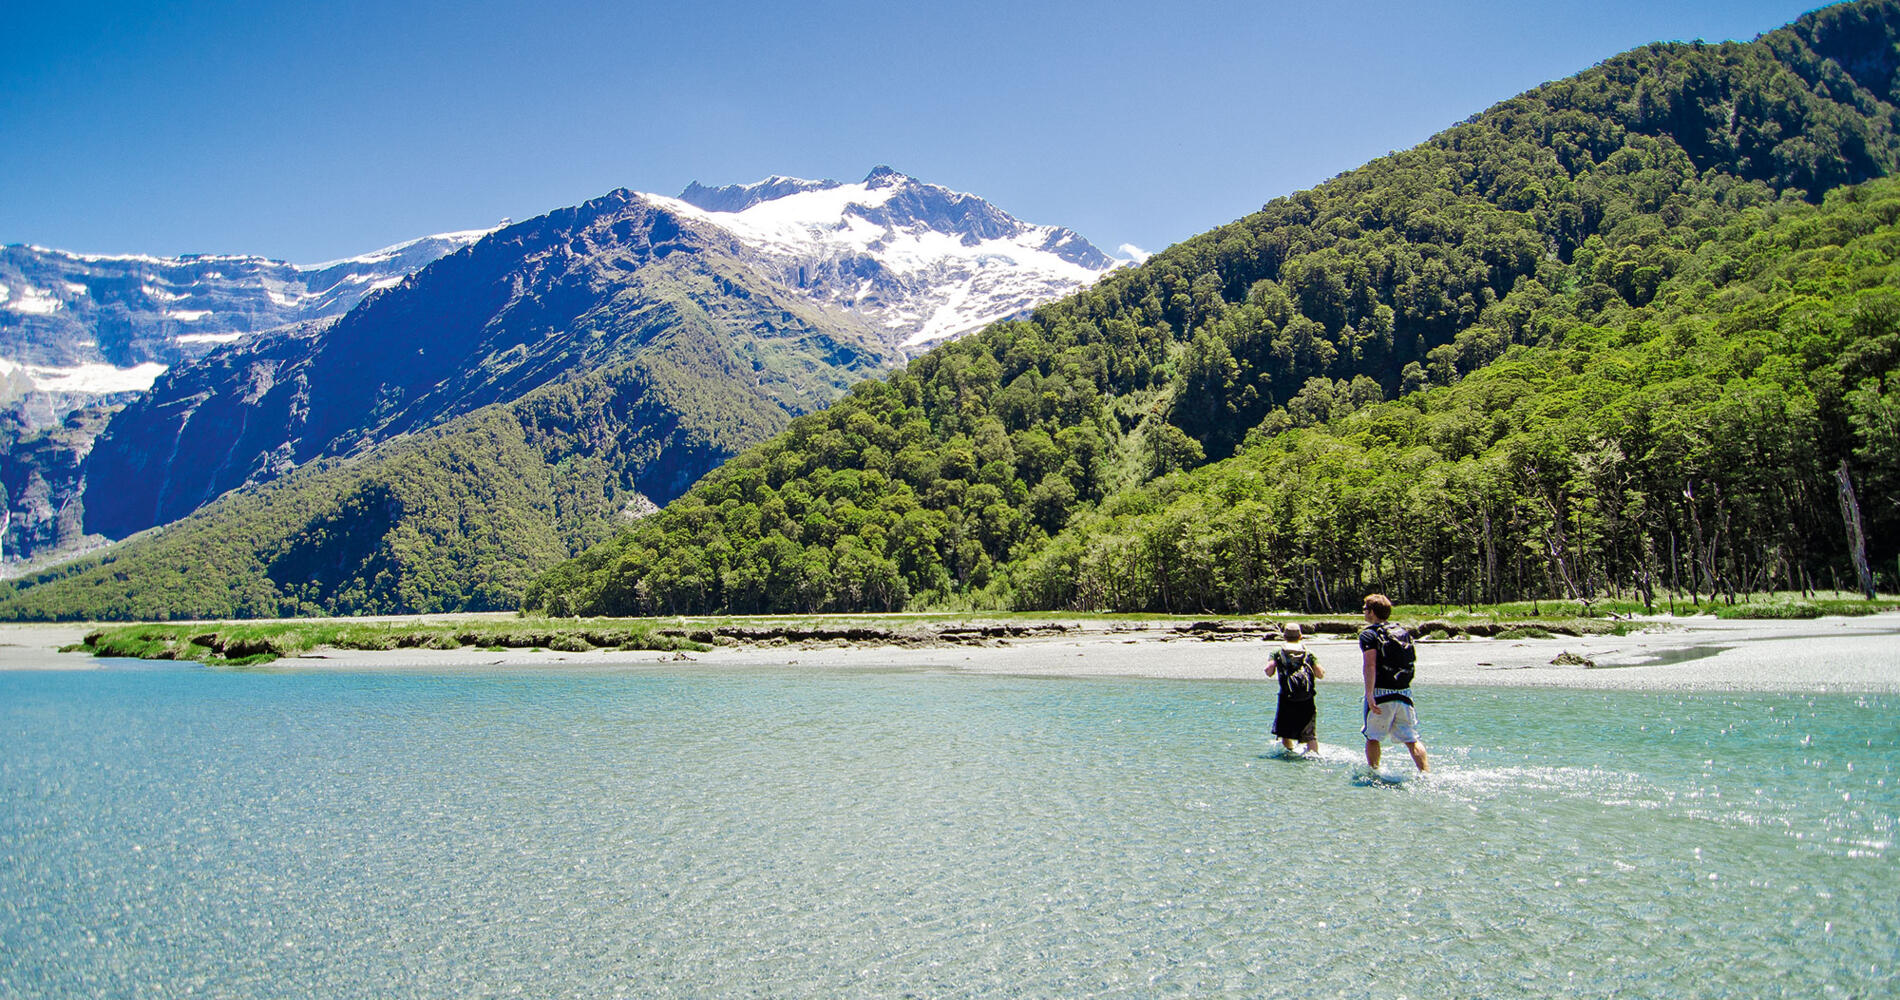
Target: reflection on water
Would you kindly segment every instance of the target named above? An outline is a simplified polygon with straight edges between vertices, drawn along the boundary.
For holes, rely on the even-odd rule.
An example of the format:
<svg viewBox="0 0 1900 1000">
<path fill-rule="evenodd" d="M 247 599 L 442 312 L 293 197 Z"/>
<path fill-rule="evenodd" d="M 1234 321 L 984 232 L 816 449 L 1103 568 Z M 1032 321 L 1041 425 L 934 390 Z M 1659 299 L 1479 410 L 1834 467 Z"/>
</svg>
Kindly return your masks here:
<svg viewBox="0 0 1900 1000">
<path fill-rule="evenodd" d="M 1436 772 L 1373 782 L 1361 759 L 1352 691 L 1321 689 L 1320 760 L 1279 759 L 1269 684 L 1027 679 L 910 673 L 643 671 L 527 675 L 276 675 L 180 671 L 0 675 L 0 996 L 80 997 L 1267 996 L 1866 996 L 1892 993 L 1900 917 L 1893 858 L 1900 794 L 1892 697 L 1697 696 L 1471 688 L 1423 692 L 1419 709 Z"/>
<path fill-rule="evenodd" d="M 1642 657 L 1624 662 L 1596 662 L 1591 665 L 1593 669 L 1614 669 L 1618 668 L 1677 664 L 1711 657 L 1734 647 L 1727 645 L 1698 645 L 1685 647 L 1664 649 L 1646 653 Z"/>
</svg>

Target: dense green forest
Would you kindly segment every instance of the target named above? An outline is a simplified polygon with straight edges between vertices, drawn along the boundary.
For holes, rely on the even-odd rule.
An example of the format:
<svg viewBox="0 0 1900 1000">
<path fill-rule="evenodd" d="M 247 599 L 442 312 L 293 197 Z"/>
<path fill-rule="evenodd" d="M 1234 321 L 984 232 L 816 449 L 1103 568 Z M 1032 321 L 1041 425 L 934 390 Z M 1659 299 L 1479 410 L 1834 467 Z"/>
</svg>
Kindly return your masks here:
<svg viewBox="0 0 1900 1000">
<path fill-rule="evenodd" d="M 1848 559 L 1837 474 L 1846 467 L 1888 581 L 1894 580 L 1895 479 L 1900 455 L 1900 181 L 1885 179 L 1832 192 L 1822 209 L 1782 205 L 1743 213 L 1661 284 L 1656 298 L 1607 326 L 1584 323 L 1566 310 L 1582 290 L 1556 296 L 1548 313 L 1557 324 L 1550 347 L 1517 346 L 1452 386 L 1356 406 L 1347 386 L 1335 386 L 1328 424 L 1275 433 L 1234 458 L 1118 495 L 1012 563 L 1010 598 L 1019 606 L 1189 610 L 1343 606 L 1374 586 L 1405 600 L 1486 603 L 1531 595 L 1576 598 L 1622 595 L 1732 598 L 1739 592 L 1860 585 Z"/>
<path fill-rule="evenodd" d="M 897 608 L 908 604 L 1173 610 L 1334 607 L 1372 586 L 1413 602 L 1680 591 L 1707 594 L 1861 578 L 1851 559 L 1847 512 L 1858 507 L 1874 570 L 1895 565 L 1896 395 L 1895 189 L 1881 178 L 1900 160 L 1896 48 L 1900 3 L 1829 7 L 1752 43 L 1650 45 L 1503 103 L 1429 140 L 1177 246 L 1084 292 L 925 356 L 729 462 L 659 514 L 534 582 L 526 606 L 560 614 Z"/>
</svg>

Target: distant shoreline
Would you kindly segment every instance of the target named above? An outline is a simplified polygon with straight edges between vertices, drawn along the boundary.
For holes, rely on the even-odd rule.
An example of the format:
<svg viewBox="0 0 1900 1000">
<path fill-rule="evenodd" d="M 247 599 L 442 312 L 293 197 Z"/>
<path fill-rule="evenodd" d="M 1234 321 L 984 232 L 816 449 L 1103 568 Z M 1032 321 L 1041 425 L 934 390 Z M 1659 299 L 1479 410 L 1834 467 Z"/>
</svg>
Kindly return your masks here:
<svg viewBox="0 0 1900 1000">
<path fill-rule="evenodd" d="M 1464 638 L 1421 642 L 1419 686 L 1491 686 L 1700 691 L 1900 692 L 1900 612 L 1792 621 L 1732 621 L 1703 616 L 1645 620 L 1651 628 L 1624 636 L 1594 635 L 1528 639 Z M 1189 632 L 1175 622 L 1090 620 L 1065 623 L 1068 628 L 962 644 L 898 645 L 837 640 L 729 645 L 698 652 L 417 649 L 374 651 L 321 648 L 264 666 L 273 671 L 334 670 L 604 669 L 692 664 L 736 668 L 918 669 L 1049 677 L 1140 677 L 1185 680 L 1258 680 L 1271 641 L 1251 632 Z M 57 652 L 98 626 L 79 624 L 0 624 L 0 669 L 96 669 L 99 662 L 86 654 Z M 1359 683 L 1358 650 L 1352 637 L 1320 635 L 1307 642 L 1329 672 L 1325 685 Z M 1563 652 L 1595 665 L 1553 664 Z"/>
</svg>

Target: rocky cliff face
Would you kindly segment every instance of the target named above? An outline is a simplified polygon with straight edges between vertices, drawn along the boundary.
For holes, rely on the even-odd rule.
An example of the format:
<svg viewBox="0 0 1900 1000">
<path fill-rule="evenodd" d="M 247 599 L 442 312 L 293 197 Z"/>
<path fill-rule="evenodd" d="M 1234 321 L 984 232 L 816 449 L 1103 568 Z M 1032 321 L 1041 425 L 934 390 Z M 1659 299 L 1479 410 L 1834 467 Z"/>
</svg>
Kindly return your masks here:
<svg viewBox="0 0 1900 1000">
<path fill-rule="evenodd" d="M 66 411 L 98 400 L 90 397 L 142 391 L 165 369 L 274 328 L 342 315 L 373 292 L 393 286 L 421 267 L 480 239 L 485 230 L 426 237 L 349 259 L 313 265 L 298 265 L 251 256 L 201 255 L 174 257 L 81 254 L 21 245 L 0 247 L 0 406 L 12 406 L 35 426 L 56 426 Z"/>
<path fill-rule="evenodd" d="M 50 429 L 32 429 L 10 416 L 0 417 L 0 444 L 8 456 L 0 465 L 0 485 L 9 500 L 0 529 L 0 558 L 16 563 L 40 552 L 72 551 L 103 542 L 104 538 L 86 538 L 83 527 L 82 468 L 97 434 L 109 420 L 110 410 L 87 406 L 67 413 L 61 425 Z"/>
<path fill-rule="evenodd" d="M 6 489 L 6 527 L 0 534 L 0 564 L 14 564 L 42 553 L 68 550 L 81 543 L 83 462 L 112 408 L 136 400 L 171 368 L 227 349 L 248 352 L 248 342 L 273 329 L 303 336 L 422 267 L 479 239 L 487 230 L 430 236 L 348 259 L 313 265 L 297 265 L 250 256 L 165 257 L 81 254 L 20 245 L 0 247 L 0 420 L 8 429 L 0 439 L 0 485 Z"/>
</svg>

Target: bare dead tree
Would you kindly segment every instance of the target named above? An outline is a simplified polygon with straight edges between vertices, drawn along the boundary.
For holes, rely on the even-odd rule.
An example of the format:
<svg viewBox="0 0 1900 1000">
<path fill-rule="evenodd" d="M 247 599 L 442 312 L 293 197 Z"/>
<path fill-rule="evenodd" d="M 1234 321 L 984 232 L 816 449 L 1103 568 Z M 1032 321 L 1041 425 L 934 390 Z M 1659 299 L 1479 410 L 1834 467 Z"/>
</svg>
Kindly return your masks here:
<svg viewBox="0 0 1900 1000">
<path fill-rule="evenodd" d="M 1866 552 L 1866 545 L 1860 509 L 1847 462 L 1844 457 L 1837 468 L 1836 475 L 1840 505 L 1846 528 L 1850 558 L 1857 574 L 1860 590 L 1869 601 L 1875 599 L 1873 576 Z"/>
</svg>

